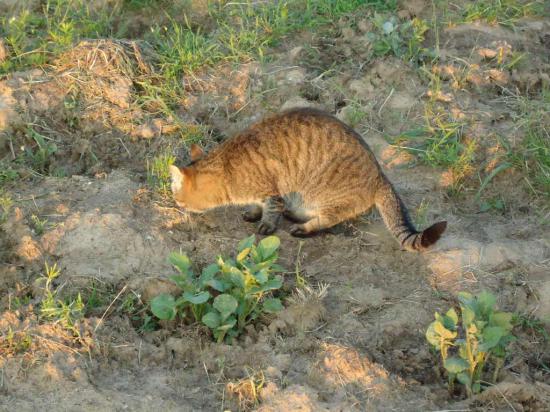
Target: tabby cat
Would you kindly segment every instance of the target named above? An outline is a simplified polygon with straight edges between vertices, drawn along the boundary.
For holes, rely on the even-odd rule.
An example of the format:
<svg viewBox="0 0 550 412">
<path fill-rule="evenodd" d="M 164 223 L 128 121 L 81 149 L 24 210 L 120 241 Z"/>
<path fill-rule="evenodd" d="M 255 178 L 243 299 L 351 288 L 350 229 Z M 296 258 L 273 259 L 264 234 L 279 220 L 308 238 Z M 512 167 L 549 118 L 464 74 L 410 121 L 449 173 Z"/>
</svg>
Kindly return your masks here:
<svg viewBox="0 0 550 412">
<path fill-rule="evenodd" d="M 375 205 L 388 228 L 405 250 L 423 250 L 436 242 L 446 228 L 446 221 L 438 222 L 421 232 L 414 228 L 402 201 L 384 174 L 369 147 L 357 132 L 328 113 L 309 108 L 292 109 L 265 119 L 221 144 L 206 155 L 198 145 L 191 146 L 191 165 L 181 168 L 171 166 L 172 191 L 177 205 L 189 211 L 198 212 L 228 204 L 250 206 L 243 216 L 246 221 L 260 221 L 258 231 L 262 234 L 272 234 L 277 228 L 283 215 L 294 223 L 289 230 L 292 235 L 305 236 L 360 215 Z"/>
</svg>

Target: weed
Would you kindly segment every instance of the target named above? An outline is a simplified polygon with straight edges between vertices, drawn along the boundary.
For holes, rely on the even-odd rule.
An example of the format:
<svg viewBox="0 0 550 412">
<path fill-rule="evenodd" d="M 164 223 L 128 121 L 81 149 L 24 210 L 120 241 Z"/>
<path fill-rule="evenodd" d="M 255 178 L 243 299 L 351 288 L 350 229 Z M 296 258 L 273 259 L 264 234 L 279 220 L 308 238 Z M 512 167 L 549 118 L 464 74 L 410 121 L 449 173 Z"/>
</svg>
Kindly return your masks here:
<svg viewBox="0 0 550 412">
<path fill-rule="evenodd" d="M 147 181 L 150 186 L 159 192 L 162 196 L 168 196 L 170 192 L 170 173 L 169 168 L 175 161 L 175 157 L 169 153 L 164 153 L 153 158 L 151 162 L 147 159 Z"/>
<path fill-rule="evenodd" d="M 4 339 L 0 340 L 0 347 L 5 354 L 9 352 L 17 354 L 23 353 L 27 351 L 31 348 L 32 342 L 32 337 L 28 334 L 23 331 L 18 331 L 14 332 L 10 326 Z"/>
<path fill-rule="evenodd" d="M 45 283 L 44 294 L 40 306 L 40 315 L 42 319 L 49 320 L 53 320 L 60 323 L 63 327 L 73 332 L 75 336 L 79 336 L 78 330 L 75 326 L 77 320 L 83 316 L 85 307 L 83 302 L 79 293 L 75 299 L 65 300 L 58 299 L 58 294 L 59 290 L 54 290 L 52 283 L 60 274 L 57 264 L 50 266 L 46 263 L 44 277 L 42 278 Z"/>
<path fill-rule="evenodd" d="M 46 219 L 41 219 L 37 216 L 33 214 L 31 217 L 32 229 L 33 227 L 34 232 L 37 236 L 41 236 L 44 232 L 46 228 L 48 225 L 48 220 Z"/>
<path fill-rule="evenodd" d="M 0 188 L 6 184 L 12 182 L 16 181 L 19 176 L 19 174 L 16 170 L 12 169 L 8 163 L 0 161 Z"/>
<path fill-rule="evenodd" d="M 478 142 L 474 140 L 468 140 L 463 137 L 463 130 L 464 124 L 449 119 L 448 114 L 441 110 L 434 110 L 430 104 L 426 108 L 426 126 L 410 130 L 400 134 L 392 141 L 397 147 L 403 149 L 419 158 L 423 163 L 433 167 L 447 167 L 452 175 L 452 181 L 451 190 L 457 192 L 461 189 L 463 180 L 473 172 L 473 163 Z"/>
<path fill-rule="evenodd" d="M 532 15 L 541 14 L 544 9 L 544 1 L 539 1 L 523 2 L 516 0 L 483 0 L 474 2 L 466 7 L 464 14 L 464 21 L 469 22 L 479 20 L 483 20 L 493 24 L 512 25 L 520 18 Z"/>
<path fill-rule="evenodd" d="M 52 163 L 52 157 L 57 151 L 57 145 L 47 137 L 37 132 L 33 128 L 28 128 L 28 135 L 31 137 L 35 144 L 31 146 L 25 146 L 24 149 L 25 159 L 33 170 L 40 174 L 48 174 Z"/>
<path fill-rule="evenodd" d="M 271 292 L 282 287 L 282 280 L 280 276 L 273 276 L 273 272 L 284 270 L 275 263 L 278 257 L 277 251 L 280 243 L 278 237 L 272 236 L 262 239 L 256 246 L 254 234 L 239 243 L 236 259 L 225 259 L 219 256 L 216 262 L 204 268 L 200 276 L 194 275 L 189 258 L 185 255 L 174 253 L 170 255 L 170 261 L 180 273 L 170 278 L 184 291 L 178 299 L 168 294 L 161 294 L 152 300 L 151 309 L 154 315 L 163 320 L 173 320 L 179 314 L 185 317 L 187 312 L 191 312 L 195 323 L 200 321 L 211 329 L 217 342 L 226 341 L 230 342 L 244 330 L 245 326 L 256 319 L 263 313 L 272 313 L 283 309 L 279 299 L 269 297 Z"/>
<path fill-rule="evenodd" d="M 408 61 L 418 62 L 428 57 L 434 57 L 433 51 L 422 46 L 428 26 L 422 19 L 415 18 L 410 21 L 400 22 L 397 18 L 393 17 L 387 18 L 382 15 L 375 13 L 373 20 L 375 31 L 369 33 L 368 36 L 373 48 L 373 53 L 374 57 L 379 57 L 387 55 L 392 55 L 403 58 Z"/>
<path fill-rule="evenodd" d="M 522 329 L 530 332 L 541 337 L 546 342 L 550 341 L 550 335 L 546 329 L 544 321 L 536 317 L 524 314 L 519 314 L 514 317 L 514 324 L 516 324 Z"/>
<path fill-rule="evenodd" d="M 469 397 L 482 390 L 484 367 L 492 360 L 494 364 L 492 382 L 494 383 L 504 362 L 507 345 L 516 338 L 510 333 L 513 327 L 512 320 L 512 313 L 500 312 L 494 310 L 496 299 L 491 293 L 483 292 L 476 296 L 466 292 L 460 292 L 458 296 L 461 314 L 461 325 L 457 313 L 452 307 L 445 315 L 435 314 L 436 320 L 430 324 L 426 332 L 427 341 L 440 353 L 443 365 L 447 372 L 450 390 L 453 387 L 455 380 L 464 385 Z"/>
<path fill-rule="evenodd" d="M 482 212 L 486 212 L 491 210 L 495 210 L 501 212 L 505 211 L 505 205 L 504 200 L 500 197 L 495 197 L 486 200 L 481 203 L 480 207 L 480 211 Z"/>
<path fill-rule="evenodd" d="M 0 189 L 0 224 L 1 224 L 6 222 L 10 212 L 13 205 L 13 201 L 10 195 L 9 194 L 4 192 Z"/>
<path fill-rule="evenodd" d="M 522 141 L 518 147 L 513 148 L 503 142 L 508 153 L 506 160 L 512 165 L 525 173 L 529 185 L 535 193 L 540 194 L 546 197 L 550 197 L 550 88 L 544 88 L 541 92 L 539 97 L 535 99 L 526 98 L 517 100 L 519 114 L 515 118 L 519 128 L 525 133 Z"/>
<path fill-rule="evenodd" d="M 104 37 L 110 34 L 110 30 L 116 10 L 111 8 L 109 14 L 105 9 L 93 8 L 84 0 L 46 0 L 40 12 L 33 12 L 28 9 L 23 9 L 19 14 L 0 16 L 0 37 L 4 37 L 10 49 L 11 58 L 0 64 L 0 74 L 30 66 L 41 65 L 49 61 L 52 57 L 65 50 L 81 38 L 93 38 Z"/>
<path fill-rule="evenodd" d="M 255 372 L 247 368 L 247 377 L 240 380 L 234 383 L 230 381 L 226 386 L 226 390 L 230 396 L 238 399 L 239 410 L 250 410 L 259 404 L 259 394 L 266 381 L 263 371 Z"/>
<path fill-rule="evenodd" d="M 9 300 L 9 304 L 8 306 L 9 310 L 17 310 L 27 305 L 31 302 L 31 296 L 27 294 L 28 295 L 20 296 L 14 296 L 12 300 L 11 295 L 9 295 L 10 299 Z"/>
</svg>

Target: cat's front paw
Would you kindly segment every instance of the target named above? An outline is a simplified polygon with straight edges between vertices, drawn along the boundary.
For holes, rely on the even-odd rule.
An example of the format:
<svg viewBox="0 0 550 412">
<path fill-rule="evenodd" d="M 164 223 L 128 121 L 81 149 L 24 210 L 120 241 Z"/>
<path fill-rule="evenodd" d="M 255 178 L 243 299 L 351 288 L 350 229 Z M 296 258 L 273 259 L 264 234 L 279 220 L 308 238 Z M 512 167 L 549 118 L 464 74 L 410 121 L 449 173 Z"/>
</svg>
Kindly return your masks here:
<svg viewBox="0 0 550 412">
<path fill-rule="evenodd" d="M 290 227 L 289 231 L 292 236 L 299 237 L 306 237 L 310 235 L 310 234 L 305 228 L 303 224 L 295 224 Z"/>
<path fill-rule="evenodd" d="M 274 223 L 262 221 L 259 225 L 258 228 L 258 233 L 262 234 L 263 235 L 269 235 L 275 232 L 277 228 L 277 227 Z"/>
</svg>

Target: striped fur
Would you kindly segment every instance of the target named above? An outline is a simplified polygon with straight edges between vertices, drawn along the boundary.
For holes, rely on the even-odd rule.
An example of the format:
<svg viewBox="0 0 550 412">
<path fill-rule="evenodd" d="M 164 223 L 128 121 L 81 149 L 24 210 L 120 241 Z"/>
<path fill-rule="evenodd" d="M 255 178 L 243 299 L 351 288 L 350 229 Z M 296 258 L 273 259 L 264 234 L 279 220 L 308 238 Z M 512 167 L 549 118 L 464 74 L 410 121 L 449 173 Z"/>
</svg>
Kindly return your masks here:
<svg viewBox="0 0 550 412">
<path fill-rule="evenodd" d="M 291 228 L 291 234 L 298 236 L 308 235 L 364 213 L 373 206 L 377 207 L 386 225 L 405 250 L 424 250 L 439 239 L 446 226 L 446 222 L 440 222 L 419 233 L 411 223 L 405 206 L 380 168 L 372 152 L 359 134 L 351 128 L 329 114 L 313 109 L 295 109 L 260 121 L 217 147 L 205 156 L 197 146 L 191 147 L 192 164 L 184 168 L 171 167 L 174 198 L 180 207 L 197 212 L 228 204 L 250 205 L 243 217 L 250 221 L 260 220 L 259 232 L 263 234 L 274 233 L 283 215 L 296 222 Z"/>
</svg>

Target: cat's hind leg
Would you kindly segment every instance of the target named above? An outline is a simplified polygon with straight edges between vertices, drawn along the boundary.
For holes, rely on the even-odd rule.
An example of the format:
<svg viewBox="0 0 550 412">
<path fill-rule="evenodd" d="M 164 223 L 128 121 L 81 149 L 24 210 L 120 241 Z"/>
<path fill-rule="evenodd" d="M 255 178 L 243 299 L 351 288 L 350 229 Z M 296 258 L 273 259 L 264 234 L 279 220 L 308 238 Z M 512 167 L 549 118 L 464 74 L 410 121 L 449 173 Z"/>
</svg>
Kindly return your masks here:
<svg viewBox="0 0 550 412">
<path fill-rule="evenodd" d="M 263 211 L 263 209 L 261 205 L 249 205 L 251 206 L 247 206 L 242 216 L 244 221 L 251 222 L 255 222 L 259 221 L 262 217 Z"/>
<path fill-rule="evenodd" d="M 345 202 L 325 207 L 309 212 L 310 219 L 304 223 L 291 225 L 290 234 L 297 237 L 308 236 L 321 230 L 329 228 L 348 219 L 355 217 L 362 212 L 357 210 L 354 204 Z"/>
<path fill-rule="evenodd" d="M 267 235 L 271 234 L 275 232 L 280 222 L 284 208 L 284 201 L 282 197 L 278 196 L 271 196 L 265 200 L 263 207 L 261 219 L 260 223 L 258 227 L 258 232 L 261 234 Z"/>
</svg>

